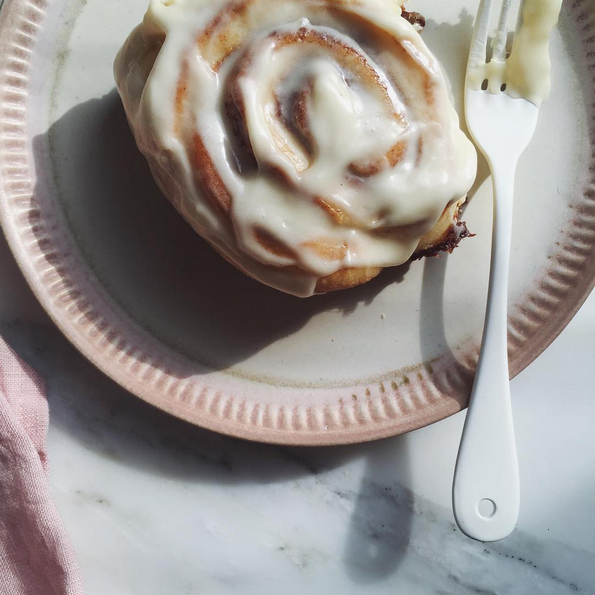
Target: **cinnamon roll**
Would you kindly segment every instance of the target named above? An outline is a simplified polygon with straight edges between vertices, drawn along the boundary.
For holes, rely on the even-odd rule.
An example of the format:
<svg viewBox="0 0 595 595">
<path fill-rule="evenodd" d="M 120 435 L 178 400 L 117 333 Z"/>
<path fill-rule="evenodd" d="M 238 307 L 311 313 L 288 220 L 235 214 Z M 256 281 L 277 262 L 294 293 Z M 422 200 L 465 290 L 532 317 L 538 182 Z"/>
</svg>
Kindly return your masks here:
<svg viewBox="0 0 595 595">
<path fill-rule="evenodd" d="M 264 283 L 293 295 L 306 296 L 349 287 L 369 281 L 385 267 L 400 265 L 412 257 L 452 249 L 467 232 L 457 215 L 476 174 L 476 151 L 460 129 L 440 65 L 418 35 L 424 21 L 420 15 L 404 12 L 396 0 L 152 0 L 142 23 L 130 35 L 116 58 L 114 69 L 117 86 L 139 148 L 147 158 L 158 185 L 195 230 L 236 267 Z"/>
</svg>

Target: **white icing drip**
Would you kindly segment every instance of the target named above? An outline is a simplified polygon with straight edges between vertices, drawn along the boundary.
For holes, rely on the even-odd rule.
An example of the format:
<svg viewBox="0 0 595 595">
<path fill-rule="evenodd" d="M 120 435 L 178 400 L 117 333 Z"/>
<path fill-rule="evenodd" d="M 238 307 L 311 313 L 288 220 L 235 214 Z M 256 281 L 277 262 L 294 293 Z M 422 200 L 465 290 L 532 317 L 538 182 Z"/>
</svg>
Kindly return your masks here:
<svg viewBox="0 0 595 595">
<path fill-rule="evenodd" d="M 149 160 L 158 182 L 195 229 L 244 272 L 272 286 L 300 296 L 312 295 L 318 278 L 348 267 L 381 267 L 402 264 L 413 254 L 421 236 L 435 224 L 447 204 L 465 195 L 476 175 L 475 149 L 458 127 L 458 118 L 449 101 L 441 69 L 413 27 L 401 17 L 392 0 L 371 0 L 343 9 L 357 15 L 404 44 L 410 63 L 402 63 L 379 41 L 373 57 L 346 32 L 344 22 L 325 9 L 325 0 L 312 0 L 313 13 L 305 2 L 286 0 L 267 4 L 269 10 L 260 14 L 247 40 L 214 72 L 195 49 L 198 36 L 226 4 L 223 0 L 153 0 L 142 25 L 123 47 L 115 63 L 116 78 L 139 146 Z M 247 134 L 258 168 L 252 170 L 233 154 L 223 97 L 246 51 L 253 53 L 237 79 L 237 91 L 241 93 Z M 229 216 L 223 215 L 197 184 L 190 149 L 197 130 L 232 200 Z M 297 35 L 301 30 L 348 49 L 375 74 L 374 90 L 369 88 L 358 73 L 335 58 L 332 51 L 315 43 L 295 43 L 276 47 L 280 35 Z M 293 133 L 276 134 L 279 119 L 295 118 L 295 98 L 302 91 L 309 139 Z M 183 67 L 187 69 L 185 105 L 180 126 L 176 127 L 173 107 Z M 142 48 L 135 54 L 134 44 L 149 44 L 155 36 L 166 36 L 154 64 L 146 60 Z M 374 176 L 349 174 L 351 165 L 385 160 Z M 268 237 L 281 240 L 286 249 L 275 254 L 258 240 L 254 229 L 264 230 Z M 340 209 L 350 223 L 341 225 L 316 202 L 320 198 Z M 383 156 L 402 140 L 405 149 L 391 168 Z M 429 77 L 432 106 L 427 107 L 427 86 L 418 77 Z M 410 226 L 407 230 L 379 234 L 374 230 Z M 321 243 L 331 249 L 314 249 Z"/>
<path fill-rule="evenodd" d="M 506 93 L 515 98 L 524 98 L 538 106 L 549 96 L 551 85 L 550 73 L 551 65 L 549 53 L 549 40 L 552 30 L 557 24 L 563 0 L 525 0 L 522 15 L 522 24 L 514 39 L 510 55 L 506 60 L 493 59 L 487 63 L 480 63 L 468 73 L 468 82 L 472 88 L 479 90 L 484 80 L 488 79 L 488 89 L 493 93 L 500 92 L 502 85 L 506 84 Z"/>
</svg>

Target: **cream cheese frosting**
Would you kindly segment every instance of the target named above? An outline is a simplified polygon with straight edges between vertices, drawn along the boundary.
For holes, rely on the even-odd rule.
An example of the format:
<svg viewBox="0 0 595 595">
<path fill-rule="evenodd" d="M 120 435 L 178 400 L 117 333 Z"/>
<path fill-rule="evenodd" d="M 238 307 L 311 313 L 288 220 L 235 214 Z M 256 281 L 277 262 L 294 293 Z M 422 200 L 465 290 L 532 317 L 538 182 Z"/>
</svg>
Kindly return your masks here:
<svg viewBox="0 0 595 595">
<path fill-rule="evenodd" d="M 466 195 L 476 176 L 476 151 L 460 129 L 458 117 L 450 102 L 442 69 L 413 26 L 401 16 L 401 8 L 391 0 L 152 0 L 142 24 L 134 30 L 115 59 L 115 78 L 140 150 L 144 153 L 160 186 L 197 232 L 241 270 L 267 284 L 300 297 L 314 294 L 318 279 L 346 268 L 396 266 L 410 259 L 424 234 L 436 224 L 445 208 Z"/>
<path fill-rule="evenodd" d="M 488 89 L 495 94 L 505 85 L 507 93 L 514 98 L 524 98 L 538 106 L 549 96 L 551 85 L 550 73 L 551 65 L 549 53 L 549 40 L 552 31 L 557 24 L 563 0 L 525 0 L 522 7 L 520 26 L 515 35 L 510 55 L 506 60 L 493 59 L 486 63 L 480 63 L 467 74 L 470 87 L 479 90 L 484 80 L 488 80 Z"/>
</svg>

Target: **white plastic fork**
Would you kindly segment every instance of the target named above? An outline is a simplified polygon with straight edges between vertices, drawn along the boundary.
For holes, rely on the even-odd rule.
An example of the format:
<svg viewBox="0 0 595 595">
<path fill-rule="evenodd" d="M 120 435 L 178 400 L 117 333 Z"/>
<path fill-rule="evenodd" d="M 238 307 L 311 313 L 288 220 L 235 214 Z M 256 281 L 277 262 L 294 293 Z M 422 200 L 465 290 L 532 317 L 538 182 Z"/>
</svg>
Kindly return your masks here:
<svg viewBox="0 0 595 595">
<path fill-rule="evenodd" d="M 481 350 L 455 469 L 453 488 L 453 509 L 456 521 L 461 531 L 469 537 L 481 541 L 495 541 L 510 535 L 518 520 L 520 500 L 519 473 L 511 405 L 507 348 L 507 301 L 515 171 L 519 158 L 533 136 L 538 116 L 538 107 L 524 99 L 514 99 L 499 89 L 475 90 L 471 88 L 470 74 L 477 65 L 485 62 L 492 0 L 481 0 L 473 35 L 467 73 L 465 96 L 465 114 L 470 133 L 486 158 L 491 169 L 494 197 L 494 215 L 489 290 Z M 511 0 L 503 0 L 497 32 L 493 44 L 493 60 L 506 60 L 507 24 Z"/>
</svg>

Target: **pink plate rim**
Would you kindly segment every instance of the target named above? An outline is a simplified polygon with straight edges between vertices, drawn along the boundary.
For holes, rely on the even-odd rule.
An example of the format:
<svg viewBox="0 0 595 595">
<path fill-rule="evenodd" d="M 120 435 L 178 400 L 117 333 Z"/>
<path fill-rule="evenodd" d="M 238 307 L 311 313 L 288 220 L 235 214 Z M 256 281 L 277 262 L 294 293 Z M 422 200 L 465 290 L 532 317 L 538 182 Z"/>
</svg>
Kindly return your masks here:
<svg viewBox="0 0 595 595">
<path fill-rule="evenodd" d="M 59 209 L 49 196 L 43 196 L 34 188 L 38 173 L 32 165 L 30 139 L 27 134 L 28 77 L 30 54 L 51 0 L 5 0 L 0 15 L 0 221 L 12 251 L 34 294 L 65 336 L 94 364 L 131 393 L 169 413 L 202 427 L 240 438 L 269 443 L 301 445 L 327 445 L 357 443 L 406 433 L 452 415 L 466 406 L 478 348 L 470 345 L 461 365 L 421 365 L 410 373 L 412 381 L 380 380 L 373 385 L 327 390 L 317 411 L 299 404 L 299 397 L 289 405 L 245 394 L 239 379 L 224 380 L 214 375 L 198 376 L 191 362 L 161 345 L 126 317 L 97 283 L 70 245 L 69 235 L 61 229 Z M 521 304 L 516 304 L 509 320 L 509 352 L 511 377 L 526 368 L 563 330 L 595 286 L 595 130 L 591 127 L 589 177 L 574 207 L 568 228 L 540 278 L 536 280 Z M 595 14 L 591 0 L 577 0 L 565 8 L 579 25 L 576 29 L 584 48 L 595 52 Z M 589 82 L 595 89 L 595 63 L 589 65 Z M 591 124 L 595 119 L 595 103 L 589 105 Z"/>
</svg>

